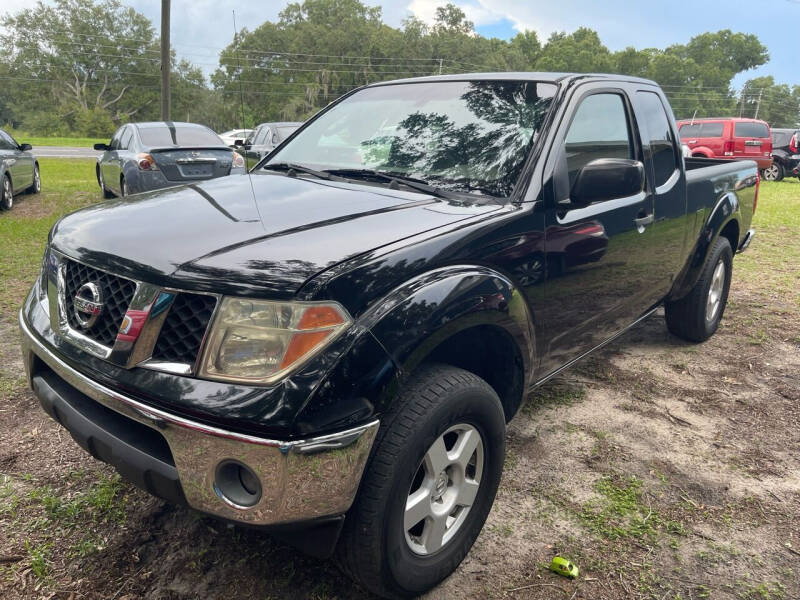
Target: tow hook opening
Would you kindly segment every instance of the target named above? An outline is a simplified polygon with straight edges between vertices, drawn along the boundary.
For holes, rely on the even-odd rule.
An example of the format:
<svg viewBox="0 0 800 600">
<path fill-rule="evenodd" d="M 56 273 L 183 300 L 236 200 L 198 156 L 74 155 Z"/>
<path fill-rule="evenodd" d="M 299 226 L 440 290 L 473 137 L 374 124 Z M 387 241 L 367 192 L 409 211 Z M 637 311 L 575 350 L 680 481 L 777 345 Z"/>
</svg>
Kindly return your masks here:
<svg viewBox="0 0 800 600">
<path fill-rule="evenodd" d="M 233 460 L 226 460 L 219 463 L 216 468 L 214 487 L 215 491 L 220 498 L 228 504 L 237 508 L 250 508 L 258 503 L 262 494 L 261 482 L 253 471 L 246 464 Z"/>
</svg>

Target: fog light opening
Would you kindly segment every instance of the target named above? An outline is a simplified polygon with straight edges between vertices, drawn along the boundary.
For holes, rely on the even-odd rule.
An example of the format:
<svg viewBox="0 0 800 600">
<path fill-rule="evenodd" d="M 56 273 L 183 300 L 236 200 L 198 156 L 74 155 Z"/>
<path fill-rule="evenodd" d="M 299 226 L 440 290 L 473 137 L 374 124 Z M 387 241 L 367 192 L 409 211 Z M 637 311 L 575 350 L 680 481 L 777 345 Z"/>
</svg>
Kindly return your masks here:
<svg viewBox="0 0 800 600">
<path fill-rule="evenodd" d="M 262 493 L 261 483 L 255 473 L 247 466 L 237 461 L 227 460 L 218 464 L 216 468 L 214 487 L 216 493 L 226 503 L 236 508 L 249 508 L 256 505 L 260 500 Z"/>
</svg>

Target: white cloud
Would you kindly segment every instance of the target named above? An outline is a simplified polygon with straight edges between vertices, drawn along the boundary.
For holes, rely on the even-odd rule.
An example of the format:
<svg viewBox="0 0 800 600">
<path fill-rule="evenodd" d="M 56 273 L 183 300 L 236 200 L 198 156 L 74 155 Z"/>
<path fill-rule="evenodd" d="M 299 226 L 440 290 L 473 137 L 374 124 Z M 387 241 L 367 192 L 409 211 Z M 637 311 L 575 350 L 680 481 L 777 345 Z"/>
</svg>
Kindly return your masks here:
<svg viewBox="0 0 800 600">
<path fill-rule="evenodd" d="M 465 12 L 467 19 L 478 25 L 485 25 L 495 23 L 502 19 L 503 15 L 487 5 L 489 3 L 479 1 L 478 4 L 458 2 L 451 2 L 458 6 Z M 437 7 L 444 6 L 447 2 L 440 0 L 413 0 L 408 6 L 408 10 L 420 19 L 427 23 L 434 22 Z"/>
</svg>

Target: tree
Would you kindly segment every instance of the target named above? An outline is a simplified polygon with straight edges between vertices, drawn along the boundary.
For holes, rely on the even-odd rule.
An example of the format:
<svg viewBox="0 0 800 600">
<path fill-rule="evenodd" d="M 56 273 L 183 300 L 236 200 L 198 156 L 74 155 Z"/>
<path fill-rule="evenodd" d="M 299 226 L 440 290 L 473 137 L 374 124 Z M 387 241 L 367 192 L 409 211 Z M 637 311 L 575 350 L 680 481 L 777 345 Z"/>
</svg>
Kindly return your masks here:
<svg viewBox="0 0 800 600">
<path fill-rule="evenodd" d="M 158 117 L 160 64 L 159 44 L 152 24 L 146 17 L 116 0 L 55 0 L 53 4 L 38 2 L 34 7 L 0 18 L 5 31 L 0 37 L 0 63 L 4 64 L 8 74 L 9 90 L 13 90 L 16 108 L 6 119 L 35 129 L 42 134 L 65 134 L 74 133 L 106 137 L 121 123 L 134 119 L 141 120 Z M 185 61 L 178 61 L 173 72 L 173 105 L 178 113 L 197 103 L 197 95 L 206 92 L 204 79 L 201 72 Z"/>
<path fill-rule="evenodd" d="M 784 128 L 790 128 L 797 127 L 800 122 L 800 86 L 795 85 L 791 88 L 785 84 L 776 85 L 773 76 L 765 76 L 748 80 L 743 88 L 738 110 L 742 116 L 761 119 L 769 123 L 771 127 Z"/>
</svg>

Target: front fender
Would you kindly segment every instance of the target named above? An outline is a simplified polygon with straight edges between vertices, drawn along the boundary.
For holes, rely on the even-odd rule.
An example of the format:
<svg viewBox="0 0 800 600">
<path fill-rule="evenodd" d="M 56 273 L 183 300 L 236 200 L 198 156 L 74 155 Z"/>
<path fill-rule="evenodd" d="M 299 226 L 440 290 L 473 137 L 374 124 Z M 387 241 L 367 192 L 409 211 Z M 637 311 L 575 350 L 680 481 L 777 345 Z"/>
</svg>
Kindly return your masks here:
<svg viewBox="0 0 800 600">
<path fill-rule="evenodd" d="M 740 202 L 735 192 L 729 191 L 721 196 L 707 218 L 701 230 L 697 241 L 681 276 L 677 278 L 669 297 L 670 301 L 682 298 L 691 291 L 698 279 L 712 246 L 723 230 L 732 221 L 741 222 L 741 213 Z M 736 247 L 732 247 L 733 252 L 736 253 Z"/>
<path fill-rule="evenodd" d="M 443 342 L 454 335 L 472 327 L 487 325 L 502 328 L 516 344 L 523 363 L 526 376 L 531 377 L 535 366 L 535 336 L 533 322 L 523 295 L 508 278 L 490 268 L 474 265 L 462 265 L 442 268 L 423 274 L 394 290 L 365 315 L 361 319 L 397 364 L 401 375 L 410 373 L 420 364 Z"/>
</svg>

